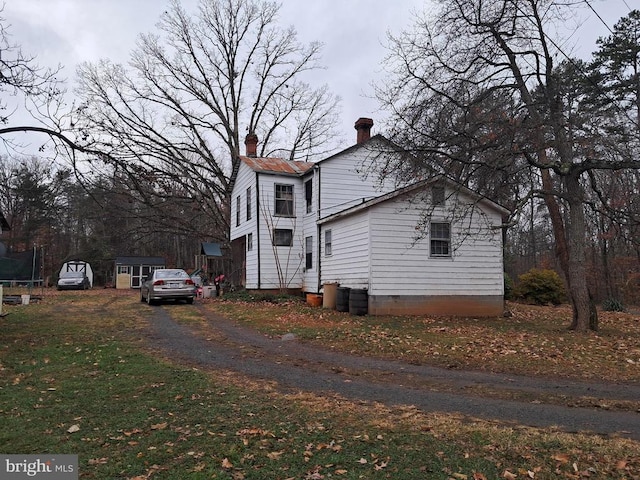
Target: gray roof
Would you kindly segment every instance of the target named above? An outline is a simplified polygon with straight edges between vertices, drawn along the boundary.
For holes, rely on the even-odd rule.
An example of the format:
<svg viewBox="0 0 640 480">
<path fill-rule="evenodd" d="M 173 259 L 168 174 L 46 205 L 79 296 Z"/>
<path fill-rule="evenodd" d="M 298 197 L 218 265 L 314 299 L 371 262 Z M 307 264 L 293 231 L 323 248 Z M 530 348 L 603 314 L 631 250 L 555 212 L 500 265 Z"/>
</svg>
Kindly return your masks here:
<svg viewBox="0 0 640 480">
<path fill-rule="evenodd" d="M 151 256 L 117 256 L 114 262 L 118 265 L 146 265 L 163 266 L 167 263 L 163 257 Z"/>
</svg>

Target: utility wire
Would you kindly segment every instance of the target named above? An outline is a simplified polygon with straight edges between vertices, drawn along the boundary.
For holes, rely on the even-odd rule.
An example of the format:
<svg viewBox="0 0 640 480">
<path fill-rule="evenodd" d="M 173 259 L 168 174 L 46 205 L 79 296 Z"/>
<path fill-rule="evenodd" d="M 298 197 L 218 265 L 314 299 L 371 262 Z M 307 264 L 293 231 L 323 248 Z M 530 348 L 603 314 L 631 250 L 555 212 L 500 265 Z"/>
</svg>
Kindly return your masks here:
<svg viewBox="0 0 640 480">
<path fill-rule="evenodd" d="M 576 63 L 575 59 L 568 55 L 556 41 L 548 35 L 545 31 L 541 31 L 542 34 L 567 61 L 597 90 L 606 98 L 610 101 L 611 104 L 633 124 L 637 124 L 637 120 L 632 119 L 628 111 L 620 105 L 618 101 L 606 92 L 596 83 L 588 75 L 581 66 Z M 536 22 L 520 8 L 517 4 L 515 8 L 537 28 L 539 27 Z M 595 12 L 587 0 L 583 1 Z M 601 18 L 606 27 L 611 31 L 611 30 Z"/>
<path fill-rule="evenodd" d="M 590 0 L 584 0 L 584 2 L 589 8 L 609 31 L 612 35 L 614 33 L 613 31 L 600 15 L 594 8 L 589 1 Z"/>
</svg>

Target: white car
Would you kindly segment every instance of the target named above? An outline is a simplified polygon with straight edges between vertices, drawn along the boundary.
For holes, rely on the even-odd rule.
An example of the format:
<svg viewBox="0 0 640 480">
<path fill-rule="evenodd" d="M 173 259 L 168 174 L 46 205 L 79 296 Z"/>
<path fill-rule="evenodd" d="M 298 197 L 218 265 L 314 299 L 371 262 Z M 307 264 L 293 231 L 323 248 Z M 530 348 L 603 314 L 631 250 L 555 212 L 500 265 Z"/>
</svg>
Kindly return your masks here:
<svg viewBox="0 0 640 480">
<path fill-rule="evenodd" d="M 89 280 L 85 273 L 81 271 L 69 271 L 61 273 L 57 283 L 57 290 L 85 290 L 91 288 L 91 285 Z"/>
<path fill-rule="evenodd" d="M 141 286 L 140 293 L 140 302 L 146 301 L 149 305 L 165 300 L 185 300 L 187 303 L 192 304 L 196 295 L 196 285 L 190 276 L 182 269 L 157 269 L 149 276 L 145 278 Z"/>
</svg>

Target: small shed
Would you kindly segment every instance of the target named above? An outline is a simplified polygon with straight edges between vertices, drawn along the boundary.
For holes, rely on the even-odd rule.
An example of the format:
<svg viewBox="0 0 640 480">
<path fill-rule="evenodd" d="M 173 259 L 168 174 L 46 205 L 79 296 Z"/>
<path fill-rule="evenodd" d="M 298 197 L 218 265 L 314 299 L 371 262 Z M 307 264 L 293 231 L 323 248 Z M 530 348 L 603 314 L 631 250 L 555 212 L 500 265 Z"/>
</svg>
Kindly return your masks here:
<svg viewBox="0 0 640 480">
<path fill-rule="evenodd" d="M 90 264 L 81 260 L 77 259 L 68 261 L 63 264 L 59 273 L 58 278 L 63 272 L 77 271 L 84 272 L 89 280 L 91 287 L 95 286 L 94 285 L 94 276 L 93 271 Z"/>
<path fill-rule="evenodd" d="M 224 257 L 220 243 L 210 242 L 202 242 L 200 254 L 196 256 L 196 272 L 202 276 L 213 281 L 214 277 L 225 273 Z"/>
<path fill-rule="evenodd" d="M 142 279 L 146 277 L 154 270 L 166 267 L 166 262 L 163 257 L 149 256 L 120 256 L 115 259 L 114 278 L 115 289 L 141 288 Z"/>
</svg>

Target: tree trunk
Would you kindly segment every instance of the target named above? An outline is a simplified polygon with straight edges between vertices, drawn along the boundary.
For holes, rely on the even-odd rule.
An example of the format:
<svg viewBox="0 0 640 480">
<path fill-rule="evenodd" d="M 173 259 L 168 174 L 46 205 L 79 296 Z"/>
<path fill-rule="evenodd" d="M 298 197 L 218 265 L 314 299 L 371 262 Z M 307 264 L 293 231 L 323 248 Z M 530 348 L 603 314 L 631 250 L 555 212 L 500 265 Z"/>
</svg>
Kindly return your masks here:
<svg viewBox="0 0 640 480">
<path fill-rule="evenodd" d="M 586 239 L 585 232 L 585 218 L 582 187 L 579 182 L 579 173 L 572 172 L 563 178 L 566 190 L 569 218 L 567 223 L 568 261 L 568 268 L 567 275 L 569 282 L 569 291 L 574 313 L 571 328 L 579 331 L 598 330 L 598 319 L 597 312 L 589 291 L 587 277 Z"/>
<path fill-rule="evenodd" d="M 579 174 L 575 172 L 563 177 L 569 208 L 569 221 L 565 224 L 557 199 L 553 193 L 554 189 L 553 180 L 549 170 L 543 169 L 541 173 L 543 188 L 546 192 L 544 199 L 550 214 L 556 245 L 556 254 L 565 277 L 568 292 L 573 311 L 573 316 L 570 328 L 579 331 L 598 330 L 598 316 L 588 288 L 586 270 L 586 253 L 585 220 L 582 190 L 579 181 Z"/>
</svg>

